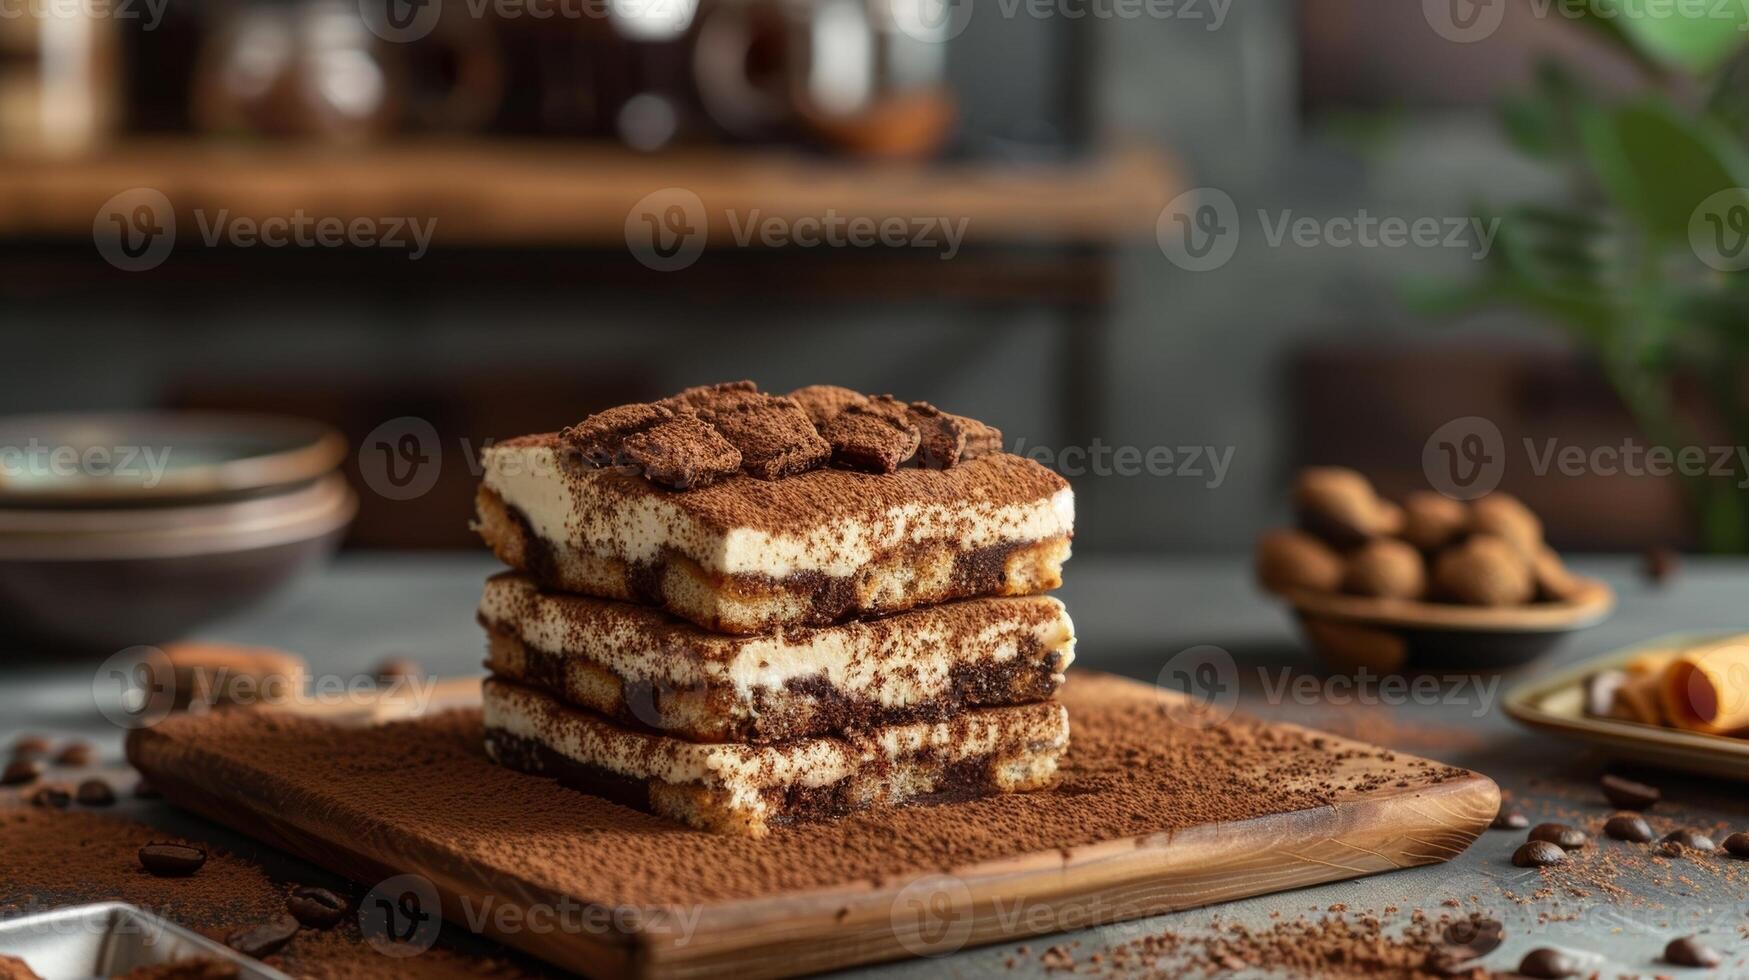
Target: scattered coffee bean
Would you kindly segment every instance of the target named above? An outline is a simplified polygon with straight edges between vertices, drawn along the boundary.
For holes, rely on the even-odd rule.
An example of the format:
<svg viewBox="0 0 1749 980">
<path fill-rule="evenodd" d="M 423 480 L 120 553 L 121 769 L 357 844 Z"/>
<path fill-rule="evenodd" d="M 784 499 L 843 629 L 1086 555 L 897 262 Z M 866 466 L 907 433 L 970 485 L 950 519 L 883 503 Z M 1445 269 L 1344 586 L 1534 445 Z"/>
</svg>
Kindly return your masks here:
<svg viewBox="0 0 1749 980">
<path fill-rule="evenodd" d="M 1680 560 L 1677 552 L 1668 548 L 1653 548 L 1646 552 L 1643 559 L 1642 570 L 1646 578 L 1655 584 L 1663 585 L 1676 573 Z"/>
<path fill-rule="evenodd" d="M 1728 836 L 1725 840 L 1723 846 L 1726 851 L 1735 857 L 1749 859 L 1749 833 L 1737 832 Z"/>
<path fill-rule="evenodd" d="M 326 929 L 333 927 L 345 918 L 348 908 L 346 900 L 332 891 L 311 886 L 300 886 L 293 889 L 286 902 L 287 911 L 303 925 L 311 928 Z"/>
<path fill-rule="evenodd" d="M 225 945 L 249 957 L 260 959 L 270 956 L 284 947 L 297 933 L 300 927 L 297 919 L 289 915 L 283 915 L 267 923 L 239 930 L 226 937 Z"/>
<path fill-rule="evenodd" d="M 66 809 L 71 801 L 72 793 L 65 784 L 53 783 L 46 783 L 36 788 L 29 797 L 29 802 L 34 806 L 47 808 Z"/>
<path fill-rule="evenodd" d="M 1505 937 L 1505 930 L 1503 924 L 1497 920 L 1489 919 L 1483 919 L 1476 922 L 1477 930 L 1476 938 L 1470 941 L 1467 945 L 1473 950 L 1478 957 L 1487 954 L 1499 946 Z"/>
<path fill-rule="evenodd" d="M 390 657 L 380 662 L 373 671 L 378 685 L 387 686 L 401 680 L 416 681 L 423 679 L 425 675 L 425 669 L 417 662 L 403 657 Z"/>
<path fill-rule="evenodd" d="M 1520 846 L 1512 856 L 1512 863 L 1519 867 L 1546 867 L 1561 864 L 1565 859 L 1565 851 L 1556 844 L 1542 840 L 1531 840 Z"/>
<path fill-rule="evenodd" d="M 0 775 L 0 785 L 12 786 L 23 785 L 34 781 L 42 775 L 43 767 L 40 762 L 32 759 L 16 759 L 7 765 Z"/>
<path fill-rule="evenodd" d="M 1722 962 L 1719 953 L 1694 937 L 1683 937 L 1671 941 L 1666 947 L 1664 953 L 1664 961 L 1679 966 L 1708 968 L 1717 966 Z"/>
<path fill-rule="evenodd" d="M 1589 845 L 1591 837 L 1582 831 L 1569 825 L 1554 823 L 1544 823 L 1538 825 L 1529 832 L 1528 839 L 1532 841 L 1545 841 L 1557 845 L 1566 850 L 1580 849 Z"/>
<path fill-rule="evenodd" d="M 1528 826 L 1528 818 L 1520 811 L 1514 808 L 1510 809 L 1503 804 L 1491 824 L 1492 829 L 1522 829 Z"/>
<path fill-rule="evenodd" d="M 96 755 L 93 748 L 88 742 L 73 742 L 68 744 L 55 756 L 55 765 L 73 767 L 90 765 Z"/>
<path fill-rule="evenodd" d="M 200 869 L 208 857 L 204 849 L 190 845 L 168 842 L 151 842 L 138 850 L 138 861 L 147 871 L 160 877 L 174 877 L 190 875 Z"/>
<path fill-rule="evenodd" d="M 1605 824 L 1604 831 L 1606 835 L 1616 840 L 1640 843 L 1652 842 L 1654 835 L 1652 829 L 1643 817 L 1636 814 L 1624 813 L 1611 817 Z"/>
<path fill-rule="evenodd" d="M 1443 932 L 1443 939 L 1447 945 L 1437 948 L 1432 959 L 1438 960 L 1436 972 L 1444 971 L 1457 975 L 1459 965 L 1472 961 L 1488 954 L 1500 945 L 1504 937 L 1504 927 L 1499 921 L 1488 919 L 1460 919 L 1449 924 Z"/>
<path fill-rule="evenodd" d="M 1548 948 L 1538 948 L 1527 953 L 1521 961 L 1517 971 L 1522 975 L 1540 980 L 1559 980 L 1576 975 L 1581 971 L 1574 959 L 1561 951 Z"/>
<path fill-rule="evenodd" d="M 134 798 L 150 800 L 160 799 L 161 795 L 156 788 L 144 779 L 139 779 L 134 785 L 132 792 Z"/>
<path fill-rule="evenodd" d="M 1661 800 L 1661 791 L 1654 787 L 1613 775 L 1604 775 L 1600 782 L 1601 791 L 1611 804 L 1621 809 L 1639 811 L 1648 809 Z"/>
<path fill-rule="evenodd" d="M 104 807 L 113 805 L 116 801 L 116 796 L 111 786 L 105 781 L 101 779 L 88 779 L 83 781 L 78 785 L 76 799 L 83 806 Z"/>
<path fill-rule="evenodd" d="M 1715 844 L 1710 838 L 1699 832 L 1690 828 L 1684 828 L 1667 834 L 1662 840 L 1667 854 L 1680 855 L 1680 847 L 1703 852 L 1711 852 L 1715 850 Z"/>
<path fill-rule="evenodd" d="M 1600 718 L 1609 717 L 1614 707 L 1616 694 L 1628 679 L 1627 672 L 1620 670 L 1604 670 L 1588 676 L 1584 684 L 1585 702 L 1584 710 L 1587 716 Z"/>
</svg>

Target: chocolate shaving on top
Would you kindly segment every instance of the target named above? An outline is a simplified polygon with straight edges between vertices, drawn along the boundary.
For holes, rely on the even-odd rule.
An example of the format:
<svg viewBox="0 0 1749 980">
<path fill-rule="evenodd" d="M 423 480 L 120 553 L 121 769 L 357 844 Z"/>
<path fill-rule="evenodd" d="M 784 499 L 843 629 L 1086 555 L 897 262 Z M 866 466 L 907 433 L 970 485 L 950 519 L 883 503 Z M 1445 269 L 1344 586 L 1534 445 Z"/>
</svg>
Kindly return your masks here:
<svg viewBox="0 0 1749 980">
<path fill-rule="evenodd" d="M 962 461 L 1001 451 L 1001 432 L 981 422 L 941 411 L 926 402 L 903 403 L 888 395 L 870 396 L 834 385 L 809 385 L 783 397 L 765 393 L 749 380 L 690 388 L 654 403 L 638 403 L 609 408 L 563 430 L 560 440 L 595 466 L 631 466 L 653 483 L 681 490 L 703 487 L 740 472 L 761 480 L 777 480 L 829 464 L 875 474 L 891 473 L 903 466 L 945 470 Z"/>
<path fill-rule="evenodd" d="M 1002 452 L 1002 434 L 1000 430 L 981 421 L 961 416 L 951 416 L 966 429 L 965 442 L 958 461 L 965 461 Z"/>
<path fill-rule="evenodd" d="M 582 422 L 564 429 L 560 435 L 566 444 L 578 450 L 586 460 L 597 466 L 625 465 L 627 461 L 622 450 L 625 438 L 646 431 L 674 417 L 674 413 L 666 407 L 647 404 L 628 404 L 607 409 L 590 416 Z"/>
<path fill-rule="evenodd" d="M 834 462 L 848 468 L 878 473 L 891 473 L 912 457 L 919 447 L 921 433 L 911 423 L 908 407 L 889 396 L 880 396 L 849 405 L 823 425 L 820 431 L 830 445 Z"/>
<path fill-rule="evenodd" d="M 741 470 L 759 479 L 775 480 L 823 465 L 831 451 L 806 411 L 794 400 L 758 392 L 751 382 L 744 381 L 709 387 L 688 389 L 673 399 L 692 408 L 741 454 Z"/>
<path fill-rule="evenodd" d="M 967 427 L 961 418 L 943 412 L 926 402 L 913 402 L 909 414 L 912 423 L 920 434 L 920 440 L 915 459 L 916 464 L 926 469 L 945 469 L 962 459 L 966 445 Z"/>
<path fill-rule="evenodd" d="M 633 466 L 653 482 L 678 489 L 701 486 L 740 471 L 742 455 L 713 428 L 684 406 L 677 411 L 663 405 L 633 404 L 608 409 L 562 431 L 561 440 L 596 466 Z"/>
<path fill-rule="evenodd" d="M 713 427 L 695 415 L 689 413 L 679 415 L 625 439 L 622 444 L 622 454 L 627 463 L 637 467 L 652 481 L 678 489 L 707 485 L 737 472 L 744 464 L 743 455 Z"/>
</svg>

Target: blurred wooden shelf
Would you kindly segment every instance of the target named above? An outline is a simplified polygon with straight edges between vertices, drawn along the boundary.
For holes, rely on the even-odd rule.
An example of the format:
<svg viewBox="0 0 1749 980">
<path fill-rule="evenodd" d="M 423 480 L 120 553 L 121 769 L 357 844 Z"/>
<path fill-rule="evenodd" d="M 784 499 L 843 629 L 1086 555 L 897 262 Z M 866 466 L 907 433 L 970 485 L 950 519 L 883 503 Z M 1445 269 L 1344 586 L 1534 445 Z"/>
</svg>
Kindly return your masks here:
<svg viewBox="0 0 1749 980">
<path fill-rule="evenodd" d="M 167 195 L 182 222 L 201 210 L 210 220 L 222 209 L 232 218 L 306 216 L 436 218 L 440 246 L 624 247 L 626 218 L 639 199 L 660 188 L 685 187 L 705 204 L 713 244 L 733 242 L 733 230 L 721 215 L 794 220 L 801 217 L 966 219 L 966 242 L 978 245 L 1104 245 L 1151 239 L 1160 210 L 1183 189 L 1176 165 L 1163 151 L 1138 144 L 1119 145 L 1083 160 L 1048 164 L 933 163 L 903 164 L 851 161 L 780 150 L 702 149 L 645 156 L 602 145 L 547 142 L 407 142 L 352 148 L 182 139 L 124 143 L 90 158 L 67 159 L 0 154 L 0 240 L 87 238 L 100 208 L 120 191 L 147 186 Z"/>
</svg>

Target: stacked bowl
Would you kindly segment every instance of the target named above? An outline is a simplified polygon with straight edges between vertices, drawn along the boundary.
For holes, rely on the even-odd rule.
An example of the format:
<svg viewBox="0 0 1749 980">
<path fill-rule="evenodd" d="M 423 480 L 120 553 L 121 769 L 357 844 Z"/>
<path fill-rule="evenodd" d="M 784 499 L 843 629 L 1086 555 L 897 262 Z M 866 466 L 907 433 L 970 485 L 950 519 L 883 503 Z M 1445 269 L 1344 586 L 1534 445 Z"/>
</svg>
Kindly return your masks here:
<svg viewBox="0 0 1749 980">
<path fill-rule="evenodd" d="M 192 413 L 118 415 L 37 415 L 0 418 L 0 630 L 32 645 L 103 651 L 176 639 L 211 620 L 249 606 L 326 558 L 338 544 L 358 507 L 356 497 L 337 468 L 347 452 L 340 434 L 316 422 L 268 416 Z"/>
</svg>

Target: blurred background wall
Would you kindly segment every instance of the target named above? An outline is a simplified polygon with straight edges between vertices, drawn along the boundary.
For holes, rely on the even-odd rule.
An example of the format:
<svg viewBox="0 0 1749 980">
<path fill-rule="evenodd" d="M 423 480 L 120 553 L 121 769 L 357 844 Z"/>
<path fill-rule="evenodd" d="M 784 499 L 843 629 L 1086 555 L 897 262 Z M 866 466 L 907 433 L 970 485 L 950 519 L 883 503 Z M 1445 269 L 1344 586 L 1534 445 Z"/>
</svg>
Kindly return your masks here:
<svg viewBox="0 0 1749 980">
<path fill-rule="evenodd" d="M 1454 43 L 1433 30 L 1420 5 L 1393 0 L 1181 0 L 1171 16 L 1004 16 L 999 0 L 981 0 L 915 92 L 897 68 L 870 75 L 893 102 L 878 113 L 729 132 L 690 94 L 697 73 L 675 61 L 720 5 L 705 1 L 680 32 L 632 58 L 591 19 L 588 36 L 446 11 L 436 37 L 456 37 L 405 80 L 385 81 L 401 112 L 336 124 L 288 94 L 253 94 L 221 66 L 272 57 L 272 38 L 322 34 L 296 18 L 320 6 L 303 0 L 244 0 L 188 6 L 174 0 L 162 28 L 118 32 L 114 94 L 97 100 L 117 119 L 72 151 L 48 152 L 15 122 L 7 153 L 30 162 L 30 179 L 0 176 L 6 357 L 0 359 L 0 412 L 165 406 L 261 409 L 330 418 L 356 439 L 384 420 L 413 414 L 475 439 L 564 424 L 599 406 L 707 380 L 752 377 L 773 390 L 824 380 L 921 399 L 993 420 L 1029 446 L 1193 447 L 1231 459 L 1228 470 L 1164 477 L 1071 473 L 1082 499 L 1082 549 L 1232 551 L 1277 517 L 1287 473 L 1307 461 L 1364 464 L 1392 491 L 1418 484 L 1422 444 L 1443 421 L 1475 414 L 1498 420 L 1506 433 L 1616 442 L 1637 430 L 1590 358 L 1541 317 L 1496 311 L 1433 317 L 1405 298 L 1417 283 L 1464 279 L 1479 264 L 1468 249 L 1272 245 L 1267 221 L 1366 214 L 1465 220 L 1483 203 L 1545 193 L 1560 180 L 1511 150 L 1494 117 L 1498 99 L 1531 83 L 1537 57 L 1560 56 L 1603 89 L 1636 84 L 1622 56 L 1569 24 L 1514 12 L 1482 43 Z M 1099 183 L 1098 162 L 1127 147 L 1146 147 L 1146 163 L 1107 189 L 1136 219 L 1121 230 L 1004 238 L 947 261 L 890 262 L 885 255 L 738 254 L 663 276 L 635 266 L 623 244 L 550 235 L 487 242 L 447 240 L 440 222 L 427 258 L 186 248 L 149 273 L 110 269 L 82 225 L 43 202 L 87 168 L 150 159 L 145 175 L 289 166 L 314 143 L 367 162 L 379 147 L 526 147 L 543 159 L 581 147 L 613 149 L 616 173 L 642 160 L 693 159 L 707 176 L 773 155 L 876 182 L 941 167 L 1036 175 L 1046 204 L 1055 179 Z M 1507 485 L 1549 515 L 1554 543 L 1622 549 L 1696 541 L 1696 524 L 1675 488 L 1626 480 L 1509 479 Z M 1166 258 L 1153 232 L 1160 202 L 1202 186 L 1234 200 L 1243 228 L 1232 260 L 1212 271 L 1188 271 Z M 355 545 L 465 546 L 467 472 L 455 473 L 452 490 L 389 523 L 360 519 Z M 784 57 L 843 66 L 847 57 L 810 30 L 817 47 L 741 51 L 746 78 L 793 74 Z M 487 57 L 491 109 L 467 105 L 468 58 Z M 325 43 L 369 59 L 383 39 L 344 31 Z M 456 168 L 455 183 L 516 180 L 514 170 Z M 922 92 L 952 101 L 952 122 L 941 125 Z M 651 90 L 661 96 L 640 115 L 623 104 Z M 342 65 L 325 84 L 365 86 Z"/>
</svg>

